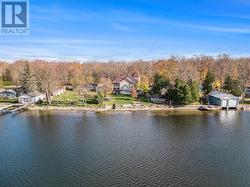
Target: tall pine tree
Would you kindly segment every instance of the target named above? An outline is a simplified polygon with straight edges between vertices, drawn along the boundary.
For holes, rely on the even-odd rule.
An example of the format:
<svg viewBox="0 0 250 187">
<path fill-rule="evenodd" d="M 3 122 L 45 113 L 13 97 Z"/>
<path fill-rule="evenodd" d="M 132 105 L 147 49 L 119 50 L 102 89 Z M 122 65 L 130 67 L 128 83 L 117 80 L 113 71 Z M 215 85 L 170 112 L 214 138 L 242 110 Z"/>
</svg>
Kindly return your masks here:
<svg viewBox="0 0 250 187">
<path fill-rule="evenodd" d="M 215 76 L 209 69 L 207 73 L 207 74 L 203 83 L 203 89 L 202 89 L 205 94 L 209 94 L 213 89 L 213 84 L 215 80 Z"/>
<path fill-rule="evenodd" d="M 223 89 L 227 92 L 236 96 L 241 96 L 242 92 L 242 85 L 240 81 L 236 79 L 232 79 L 230 75 L 228 75 L 225 79 L 223 86 Z"/>
<path fill-rule="evenodd" d="M 24 93 L 34 92 L 36 89 L 36 85 L 34 76 L 33 76 L 28 63 L 26 63 L 26 64 L 21 75 L 21 79 L 20 81 L 21 85 L 23 88 Z"/>
</svg>

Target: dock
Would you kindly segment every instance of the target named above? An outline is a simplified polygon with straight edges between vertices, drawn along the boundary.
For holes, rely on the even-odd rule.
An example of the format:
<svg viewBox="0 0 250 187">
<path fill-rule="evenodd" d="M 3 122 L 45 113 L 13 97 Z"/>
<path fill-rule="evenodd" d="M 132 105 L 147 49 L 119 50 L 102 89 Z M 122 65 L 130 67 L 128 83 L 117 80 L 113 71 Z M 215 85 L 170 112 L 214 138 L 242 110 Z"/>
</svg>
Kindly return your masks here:
<svg viewBox="0 0 250 187">
<path fill-rule="evenodd" d="M 29 106 L 31 106 L 31 104 L 11 104 L 13 105 L 8 105 L 0 108 L 0 114 L 12 113 L 14 114 L 21 111 L 28 109 Z"/>
</svg>

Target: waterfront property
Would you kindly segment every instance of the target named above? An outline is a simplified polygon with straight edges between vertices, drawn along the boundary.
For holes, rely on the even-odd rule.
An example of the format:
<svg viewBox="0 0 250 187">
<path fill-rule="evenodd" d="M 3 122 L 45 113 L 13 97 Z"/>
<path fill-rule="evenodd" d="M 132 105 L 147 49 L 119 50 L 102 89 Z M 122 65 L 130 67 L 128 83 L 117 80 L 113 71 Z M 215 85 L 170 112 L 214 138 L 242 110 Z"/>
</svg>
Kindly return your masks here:
<svg viewBox="0 0 250 187">
<path fill-rule="evenodd" d="M 229 109 L 230 108 L 237 108 L 239 104 L 240 98 L 233 95 L 217 91 L 215 91 L 211 92 L 208 96 L 208 103 L 211 105 L 215 105 L 220 106 L 220 107 Z"/>
<path fill-rule="evenodd" d="M 118 93 L 127 95 L 131 94 L 132 89 L 136 87 L 136 86 L 140 81 L 140 77 L 138 73 L 132 73 L 134 74 L 129 75 L 131 74 L 122 75 L 118 77 L 112 81 L 113 87 L 113 91 L 114 93 Z"/>
<path fill-rule="evenodd" d="M 12 99 L 16 98 L 17 94 L 14 90 L 4 90 L 0 91 L 0 98 L 5 99 Z"/>
<path fill-rule="evenodd" d="M 23 104 L 36 103 L 45 99 L 46 98 L 45 94 L 43 94 L 39 92 L 32 92 L 34 93 L 25 94 L 21 96 L 18 98 L 18 102 Z"/>
</svg>

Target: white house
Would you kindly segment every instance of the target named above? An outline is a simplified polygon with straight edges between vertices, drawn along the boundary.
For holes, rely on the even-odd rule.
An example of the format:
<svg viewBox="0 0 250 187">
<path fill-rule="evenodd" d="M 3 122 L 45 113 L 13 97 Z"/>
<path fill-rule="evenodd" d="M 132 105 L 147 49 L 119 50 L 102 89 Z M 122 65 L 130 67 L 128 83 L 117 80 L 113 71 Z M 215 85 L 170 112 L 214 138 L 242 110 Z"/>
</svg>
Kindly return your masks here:
<svg viewBox="0 0 250 187">
<path fill-rule="evenodd" d="M 116 93 L 127 94 L 131 94 L 132 89 L 136 87 L 140 80 L 140 78 L 138 74 L 139 73 L 135 73 L 131 75 L 122 75 L 118 77 L 112 81 L 113 87 L 113 92 Z"/>
<path fill-rule="evenodd" d="M 33 92 L 35 93 L 31 93 L 23 95 L 18 98 L 18 102 L 23 104 L 36 103 L 40 101 L 40 100 L 44 100 L 46 98 L 45 94 L 43 94 L 39 92 Z"/>
</svg>

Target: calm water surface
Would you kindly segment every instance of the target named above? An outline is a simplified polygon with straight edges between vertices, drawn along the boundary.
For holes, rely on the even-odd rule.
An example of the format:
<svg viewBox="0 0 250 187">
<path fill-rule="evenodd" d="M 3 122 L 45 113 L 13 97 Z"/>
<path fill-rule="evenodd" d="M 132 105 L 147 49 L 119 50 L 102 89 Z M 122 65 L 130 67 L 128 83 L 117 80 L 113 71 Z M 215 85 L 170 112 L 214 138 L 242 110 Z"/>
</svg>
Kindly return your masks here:
<svg viewBox="0 0 250 187">
<path fill-rule="evenodd" d="M 250 186 L 250 112 L 223 111 L 219 113 L 203 113 L 199 112 L 177 113 L 106 113 L 34 112 L 23 113 L 17 116 L 8 115 L 0 117 L 0 186 Z"/>
</svg>

